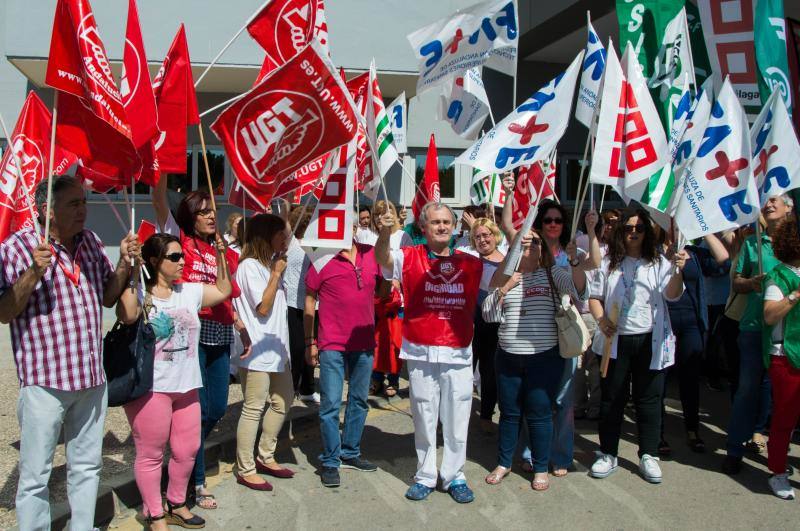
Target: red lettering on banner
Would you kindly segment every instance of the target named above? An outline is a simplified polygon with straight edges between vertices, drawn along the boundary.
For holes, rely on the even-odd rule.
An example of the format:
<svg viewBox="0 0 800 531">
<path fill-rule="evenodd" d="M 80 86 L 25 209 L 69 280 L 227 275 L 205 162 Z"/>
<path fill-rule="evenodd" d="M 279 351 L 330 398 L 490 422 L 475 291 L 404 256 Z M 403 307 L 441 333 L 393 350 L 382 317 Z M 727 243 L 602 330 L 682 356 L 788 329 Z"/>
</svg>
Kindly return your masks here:
<svg viewBox="0 0 800 531">
<path fill-rule="evenodd" d="M 320 209 L 318 220 L 318 237 L 321 239 L 328 239 L 335 240 L 344 238 L 345 222 L 345 211 L 336 209 Z"/>
<path fill-rule="evenodd" d="M 629 82 L 623 81 L 619 103 L 620 108 L 618 112 L 614 134 L 614 143 L 619 145 L 613 146 L 611 154 L 609 172 L 609 177 L 622 178 L 626 171 L 634 171 L 646 166 L 655 162 L 658 157 L 642 114 L 638 109 L 638 103 Z M 641 139 L 634 142 L 630 141 L 634 139 Z"/>
</svg>

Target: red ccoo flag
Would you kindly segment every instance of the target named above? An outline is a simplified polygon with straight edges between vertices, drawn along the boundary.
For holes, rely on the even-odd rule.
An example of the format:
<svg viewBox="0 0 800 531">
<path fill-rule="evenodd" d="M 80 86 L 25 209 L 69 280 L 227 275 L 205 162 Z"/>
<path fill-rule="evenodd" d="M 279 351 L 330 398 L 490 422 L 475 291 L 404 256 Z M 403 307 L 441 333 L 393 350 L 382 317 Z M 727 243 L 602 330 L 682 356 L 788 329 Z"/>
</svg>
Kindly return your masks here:
<svg viewBox="0 0 800 531">
<path fill-rule="evenodd" d="M 4 240 L 12 233 L 20 229 L 34 226 L 30 210 L 33 201 L 32 193 L 47 174 L 49 162 L 51 123 L 51 114 L 44 104 L 34 92 L 30 92 L 21 111 L 16 125 L 9 141 L 9 146 L 0 162 L 0 241 Z M 75 155 L 57 146 L 54 158 L 54 174 L 61 175 L 78 159 Z M 19 182 L 20 172 L 25 183 Z M 22 172 L 16 169 L 18 161 Z"/>
<path fill-rule="evenodd" d="M 158 129 L 156 100 L 153 92 L 139 20 L 138 12 L 135 0 L 129 0 L 129 5 L 120 89 L 121 98 L 131 127 L 133 143 L 137 149 L 143 164 L 142 172 L 138 180 L 153 187 L 158 179 L 159 169 L 155 154 L 154 144 L 160 133 Z"/>
<path fill-rule="evenodd" d="M 126 180 L 140 171 L 141 164 L 132 141 L 132 134 L 126 115 L 94 17 L 88 0 L 59 0 L 56 7 L 45 83 L 59 91 L 56 133 L 60 145 L 79 156 L 87 166 L 106 175 Z"/>
<path fill-rule="evenodd" d="M 251 36 L 267 53 L 255 83 L 256 85 L 273 70 L 284 64 L 301 51 L 315 37 L 326 54 L 330 56 L 327 40 L 327 27 L 323 0 L 272 0 L 248 24 L 247 29 Z"/>
<path fill-rule="evenodd" d="M 231 165 L 239 181 L 251 192 L 271 196 L 280 185 L 301 167 L 349 141 L 355 134 L 357 126 L 356 112 L 350 95 L 330 60 L 322 51 L 315 40 L 310 45 L 221 113 L 211 128 L 222 142 Z"/>
<path fill-rule="evenodd" d="M 439 172 L 437 151 L 435 143 L 435 136 L 431 134 L 426 160 L 425 170 L 421 187 L 417 189 L 412 206 L 412 210 L 415 220 L 419 220 L 422 207 L 429 202 L 440 201 L 440 195 Z"/>
<path fill-rule="evenodd" d="M 187 126 L 200 124 L 200 120 L 191 68 L 191 64 L 184 26 L 182 23 L 161 66 L 153 82 L 153 89 L 157 103 L 158 123 L 161 134 L 155 145 L 160 172 L 186 173 Z"/>
</svg>

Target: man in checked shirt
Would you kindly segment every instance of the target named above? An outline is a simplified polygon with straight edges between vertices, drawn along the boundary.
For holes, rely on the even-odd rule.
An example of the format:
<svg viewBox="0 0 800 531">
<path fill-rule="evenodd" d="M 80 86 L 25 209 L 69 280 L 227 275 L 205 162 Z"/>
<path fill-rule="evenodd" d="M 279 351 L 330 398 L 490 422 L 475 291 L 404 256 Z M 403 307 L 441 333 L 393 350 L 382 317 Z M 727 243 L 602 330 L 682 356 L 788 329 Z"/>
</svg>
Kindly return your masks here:
<svg viewBox="0 0 800 531">
<path fill-rule="evenodd" d="M 19 482 L 16 498 L 17 517 L 20 530 L 50 529 L 50 513 L 48 484 L 54 453 L 62 427 L 66 445 L 68 494 L 71 510 L 71 530 L 93 530 L 95 502 L 102 462 L 101 452 L 106 404 L 106 384 L 102 361 L 102 306 L 113 307 L 129 280 L 131 258 L 140 258 L 140 245 L 135 235 L 130 234 L 121 241 L 119 263 L 113 267 L 98 236 L 84 227 L 87 213 L 85 192 L 80 181 L 72 177 L 57 177 L 53 181 L 49 243 L 42 243 L 42 234 L 30 226 L 14 233 L 0 245 L 0 322 L 10 324 L 12 346 L 21 388 L 17 408 L 21 434 L 20 442 Z M 34 193 L 38 213 L 46 210 L 47 183 L 43 181 Z M 44 213 L 38 222 L 44 226 Z"/>
</svg>

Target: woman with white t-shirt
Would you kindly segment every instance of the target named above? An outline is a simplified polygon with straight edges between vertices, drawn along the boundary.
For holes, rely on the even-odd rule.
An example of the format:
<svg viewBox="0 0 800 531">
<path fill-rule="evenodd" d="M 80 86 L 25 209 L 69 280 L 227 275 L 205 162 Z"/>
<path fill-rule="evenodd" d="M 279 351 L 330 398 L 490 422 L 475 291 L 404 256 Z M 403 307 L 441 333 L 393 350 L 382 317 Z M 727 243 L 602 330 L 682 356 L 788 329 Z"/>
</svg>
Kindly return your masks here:
<svg viewBox="0 0 800 531">
<path fill-rule="evenodd" d="M 200 440 L 201 420 L 198 390 L 202 385 L 198 353 L 200 329 L 198 310 L 221 303 L 230 296 L 232 288 L 226 260 L 220 258 L 226 253 L 224 242 L 218 236 L 216 241 L 217 263 L 216 284 L 179 283 L 185 262 L 180 240 L 175 236 L 159 233 L 150 237 L 143 245 L 142 257 L 149 276 L 142 302 L 133 289 L 125 290 L 117 305 L 117 318 L 130 325 L 139 318 L 143 305 L 156 336 L 153 390 L 124 406 L 133 434 L 136 451 L 134 473 L 151 529 L 166 530 L 170 524 L 193 528 L 204 527 L 205 521 L 187 510 L 186 494 Z M 167 441 L 170 445 L 169 483 L 166 495 L 166 514 L 161 499 L 161 472 Z"/>
<path fill-rule="evenodd" d="M 682 270 L 688 257 L 686 251 L 676 252 L 671 263 L 659 253 L 652 224 L 646 211 L 638 209 L 626 212 L 615 229 L 608 246 L 608 253 L 593 278 L 589 306 L 599 326 L 594 337 L 594 347 L 598 353 L 605 353 L 606 341 L 611 341 L 608 371 L 601 383 L 601 405 L 599 432 L 601 450 L 589 474 L 596 478 L 605 478 L 617 469 L 617 456 L 624 411 L 632 381 L 633 399 L 636 409 L 641 475 L 650 483 L 661 483 L 662 475 L 657 458 L 661 421 L 661 398 L 666 370 L 675 360 L 675 338 L 672 332 L 666 302 L 678 300 L 683 292 Z"/>
<path fill-rule="evenodd" d="M 781 262 L 766 275 L 763 313 L 766 326 L 763 333 L 764 349 L 764 362 L 770 375 L 773 405 L 768 444 L 768 467 L 772 475 L 769 479 L 769 484 L 774 494 L 782 499 L 794 499 L 794 491 L 788 479 L 787 460 L 792 433 L 800 420 L 800 310 L 797 303 L 800 298 L 800 241 L 797 224 L 793 221 L 783 221 L 772 236 L 773 255 Z"/>
<path fill-rule="evenodd" d="M 245 230 L 243 248 L 235 278 L 242 294 L 234 303 L 236 311 L 250 333 L 253 345 L 250 355 L 240 360 L 240 377 L 244 398 L 242 410 L 237 429 L 237 452 L 235 474 L 238 483 L 254 490 L 271 491 L 273 486 L 257 474 L 261 473 L 279 478 L 292 478 L 294 472 L 278 464 L 274 458 L 278 435 L 294 396 L 294 392 L 290 361 L 286 295 L 282 280 L 282 276 L 287 266 L 286 254 L 290 238 L 289 227 L 282 218 L 269 214 L 259 214 L 249 220 Z M 252 454 L 260 424 L 262 429 L 257 458 Z"/>
</svg>

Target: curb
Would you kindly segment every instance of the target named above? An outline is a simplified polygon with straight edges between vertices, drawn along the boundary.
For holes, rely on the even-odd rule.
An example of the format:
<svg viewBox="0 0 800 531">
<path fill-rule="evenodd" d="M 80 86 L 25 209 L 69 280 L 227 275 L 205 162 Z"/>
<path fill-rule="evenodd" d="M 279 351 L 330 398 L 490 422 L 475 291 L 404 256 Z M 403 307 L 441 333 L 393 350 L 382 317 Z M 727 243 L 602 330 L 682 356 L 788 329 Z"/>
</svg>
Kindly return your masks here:
<svg viewBox="0 0 800 531">
<path fill-rule="evenodd" d="M 100 481 L 97 496 L 95 514 L 95 526 L 103 527 L 112 521 L 114 517 L 128 510 L 137 508 L 142 502 L 140 494 L 135 482 L 131 463 L 131 471 Z M 236 447 L 236 435 L 235 431 L 217 435 L 205 442 L 205 452 L 206 466 L 210 468 L 219 464 L 219 460 L 231 460 L 235 457 Z M 291 408 L 278 439 L 286 437 L 290 429 L 294 432 L 299 428 L 315 423 L 318 417 L 318 407 L 299 406 Z M 68 529 L 71 514 L 68 501 L 51 505 L 51 529 L 60 531 Z"/>
</svg>

